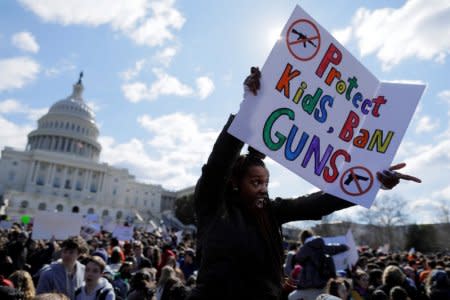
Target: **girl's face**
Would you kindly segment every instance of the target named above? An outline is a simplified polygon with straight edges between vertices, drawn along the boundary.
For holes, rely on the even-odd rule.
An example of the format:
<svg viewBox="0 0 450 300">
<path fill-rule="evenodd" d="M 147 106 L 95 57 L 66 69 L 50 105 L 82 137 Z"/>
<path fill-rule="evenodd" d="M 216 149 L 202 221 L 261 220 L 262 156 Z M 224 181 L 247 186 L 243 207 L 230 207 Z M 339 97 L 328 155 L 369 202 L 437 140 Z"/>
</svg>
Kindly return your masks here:
<svg viewBox="0 0 450 300">
<path fill-rule="evenodd" d="M 100 267 L 96 264 L 92 262 L 88 262 L 85 268 L 85 275 L 84 277 L 87 285 L 96 285 L 102 274 Z"/>
<path fill-rule="evenodd" d="M 357 283 L 361 288 L 366 289 L 369 287 L 369 277 L 366 275 L 361 275 L 359 279 L 357 279 Z"/>
<path fill-rule="evenodd" d="M 262 204 L 264 200 L 268 198 L 268 192 L 269 174 L 268 170 L 264 167 L 260 166 L 251 166 L 247 171 L 246 175 L 242 179 L 239 184 L 239 189 L 240 197 L 244 200 L 251 205 L 255 204 L 259 207 L 260 202 Z"/>
<path fill-rule="evenodd" d="M 349 292 L 348 291 L 345 285 L 345 284 L 341 283 L 343 284 L 340 284 L 338 288 L 338 292 L 339 298 L 340 298 L 344 300 L 348 299 Z"/>
</svg>

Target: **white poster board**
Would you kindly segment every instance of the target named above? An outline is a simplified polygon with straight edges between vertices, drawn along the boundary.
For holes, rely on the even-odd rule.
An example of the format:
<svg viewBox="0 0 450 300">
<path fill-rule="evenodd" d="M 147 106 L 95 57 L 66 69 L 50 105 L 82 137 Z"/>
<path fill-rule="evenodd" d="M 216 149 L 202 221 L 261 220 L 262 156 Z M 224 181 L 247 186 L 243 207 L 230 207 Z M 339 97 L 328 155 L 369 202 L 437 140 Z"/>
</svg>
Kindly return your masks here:
<svg viewBox="0 0 450 300">
<path fill-rule="evenodd" d="M 344 270 L 348 268 L 352 268 L 357 262 L 359 257 L 356 245 L 351 230 L 349 230 L 346 235 L 342 236 L 328 237 L 323 238 L 326 245 L 327 244 L 345 244 L 350 248 L 347 251 L 334 255 L 333 258 L 336 270 Z"/>
<path fill-rule="evenodd" d="M 261 86 L 256 97 L 249 92 L 243 101 L 240 109 L 229 129 L 229 133 L 252 146 L 324 191 L 357 204 L 370 207 L 380 187 L 375 173 L 389 167 L 426 86 L 417 84 L 382 83 L 309 15 L 297 5 L 283 29 L 280 40 L 276 43 L 262 69 Z"/>
<path fill-rule="evenodd" d="M 116 225 L 116 226 L 112 233 L 112 236 L 116 238 L 120 241 L 129 241 L 133 239 L 133 227 L 131 226 Z"/>
<path fill-rule="evenodd" d="M 63 240 L 69 237 L 74 236 L 80 235 L 80 232 L 83 221 L 83 217 L 79 214 L 72 213 L 52 212 L 47 212 L 43 211 L 41 212 L 37 212 L 34 217 L 34 221 L 32 234 L 32 238 L 36 240 L 39 239 L 51 239 L 53 235 L 56 240 Z"/>
</svg>

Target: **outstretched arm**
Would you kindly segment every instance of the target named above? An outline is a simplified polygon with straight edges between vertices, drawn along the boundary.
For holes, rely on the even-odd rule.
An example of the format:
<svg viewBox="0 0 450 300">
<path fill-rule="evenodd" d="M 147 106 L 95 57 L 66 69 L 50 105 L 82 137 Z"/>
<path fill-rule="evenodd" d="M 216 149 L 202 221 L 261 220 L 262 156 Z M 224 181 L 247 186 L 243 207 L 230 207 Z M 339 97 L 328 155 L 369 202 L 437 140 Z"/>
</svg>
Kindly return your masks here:
<svg viewBox="0 0 450 300">
<path fill-rule="evenodd" d="M 286 199 L 278 198 L 274 201 L 273 208 L 280 224 L 292 221 L 303 220 L 319 220 L 324 216 L 332 213 L 335 211 L 350 207 L 355 204 L 335 196 L 320 191 L 309 195 L 303 196 L 293 199 Z M 402 180 L 413 181 L 418 183 L 422 182 L 419 178 L 409 175 L 401 173 L 396 171 L 406 166 L 405 162 L 392 166 L 387 170 L 377 173 L 377 178 L 384 189 L 392 189 Z"/>
</svg>

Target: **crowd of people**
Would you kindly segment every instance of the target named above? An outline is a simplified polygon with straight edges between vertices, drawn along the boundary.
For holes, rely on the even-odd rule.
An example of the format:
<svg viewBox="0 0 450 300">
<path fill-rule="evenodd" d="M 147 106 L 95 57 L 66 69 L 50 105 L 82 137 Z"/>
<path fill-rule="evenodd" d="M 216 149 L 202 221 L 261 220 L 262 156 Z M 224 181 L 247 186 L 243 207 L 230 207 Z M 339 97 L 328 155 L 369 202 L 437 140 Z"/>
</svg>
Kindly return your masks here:
<svg viewBox="0 0 450 300">
<path fill-rule="evenodd" d="M 110 300 L 114 299 L 189 300 L 225 300 L 256 299 L 260 300 L 369 299 L 422 299 L 426 300 L 449 299 L 449 257 L 440 255 L 426 257 L 422 255 L 406 256 L 401 253 L 382 257 L 368 250 L 361 252 L 359 262 L 349 270 L 336 270 L 331 255 L 347 250 L 347 245 L 329 246 L 309 231 L 304 231 L 300 238 L 302 247 L 288 252 L 283 248 L 282 224 L 298 220 L 318 220 L 334 211 L 350 207 L 353 203 L 322 191 L 290 199 L 270 199 L 268 191 L 269 172 L 263 160 L 265 155 L 250 146 L 248 154 L 240 155 L 244 143 L 228 133 L 228 129 L 235 116 L 231 115 L 217 139 L 197 183 L 194 196 L 197 231 L 195 237 L 187 235 L 180 241 L 173 232 L 160 236 L 136 229 L 132 240 L 120 241 L 103 231 L 87 241 L 77 235 L 62 241 L 35 241 L 30 236 L 30 231 L 17 224 L 1 235 L 0 250 L 1 299 L 33 299 Z M 397 172 L 406 165 L 402 163 L 377 173 L 377 179 L 383 189 L 392 189 L 403 180 L 421 183 L 419 178 Z M 261 86 L 259 68 L 251 68 L 251 73 L 244 82 L 247 92 L 256 95 Z"/>
<path fill-rule="evenodd" d="M 112 237 L 110 233 L 103 231 L 86 242 L 81 236 L 71 237 L 63 241 L 47 240 L 33 240 L 31 233 L 23 226 L 16 224 L 11 229 L 0 231 L 0 299 L 74 299 L 78 300 L 89 299 L 147 299 L 151 300 L 186 299 L 196 285 L 197 273 L 199 266 L 195 251 L 196 239 L 190 234 L 184 235 L 182 241 L 178 241 L 174 231 L 163 236 L 135 229 L 134 240 L 122 242 Z M 334 254 L 349 249 L 344 245 L 325 245 L 322 239 L 306 229 L 299 238 L 299 242 L 291 244 L 288 249 L 284 249 L 284 261 L 283 268 L 284 278 L 282 299 L 296 300 L 301 299 L 351 299 L 355 300 L 370 299 L 418 299 L 422 300 L 450 299 L 450 256 L 445 253 L 424 254 L 411 252 L 381 253 L 366 247 L 359 248 L 359 261 L 352 269 L 327 271 L 323 266 L 324 253 Z"/>
</svg>

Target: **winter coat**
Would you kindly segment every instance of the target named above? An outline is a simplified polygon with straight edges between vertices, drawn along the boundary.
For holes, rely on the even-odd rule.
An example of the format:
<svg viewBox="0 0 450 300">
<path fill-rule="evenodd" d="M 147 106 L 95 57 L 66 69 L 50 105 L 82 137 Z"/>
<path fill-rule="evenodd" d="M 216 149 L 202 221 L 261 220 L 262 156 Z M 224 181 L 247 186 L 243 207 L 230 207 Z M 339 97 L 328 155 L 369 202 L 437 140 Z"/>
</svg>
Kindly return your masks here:
<svg viewBox="0 0 450 300">
<path fill-rule="evenodd" d="M 70 299 L 74 299 L 74 293 L 76 289 L 82 285 L 84 277 L 85 266 L 77 261 L 76 264 L 76 270 L 71 281 L 67 281 L 67 275 L 64 266 L 59 262 L 44 266 L 40 272 L 40 275 L 37 288 L 36 289 L 36 294 L 57 292 L 67 295 Z"/>
<path fill-rule="evenodd" d="M 321 275 L 320 269 L 323 264 L 323 260 L 325 259 L 325 253 L 331 256 L 348 250 L 347 245 L 326 245 L 321 237 L 314 237 L 305 243 L 299 250 L 296 255 L 296 261 L 303 267 L 299 276 L 299 282 L 298 287 L 299 289 L 318 288 L 323 288 L 331 277 Z"/>
<path fill-rule="evenodd" d="M 282 289 L 281 283 L 283 274 L 282 263 L 277 264 L 273 261 L 282 259 L 282 246 L 281 224 L 296 220 L 317 220 L 333 211 L 351 206 L 352 204 L 336 197 L 320 192 L 294 199 L 284 199 L 278 198 L 273 201 L 268 201 L 263 209 L 269 223 L 267 231 L 271 239 L 264 238 L 253 216 L 245 208 L 240 198 L 227 190 L 227 182 L 230 176 L 233 164 L 239 156 L 243 143 L 226 132 L 232 120 L 232 116 L 218 138 L 207 162 L 202 169 L 202 174 L 197 184 L 194 197 L 197 221 L 197 257 L 200 258 L 200 263 L 196 286 L 193 290 L 189 299 L 278 299 Z"/>
</svg>

